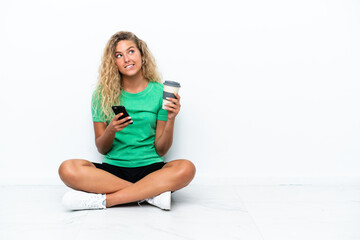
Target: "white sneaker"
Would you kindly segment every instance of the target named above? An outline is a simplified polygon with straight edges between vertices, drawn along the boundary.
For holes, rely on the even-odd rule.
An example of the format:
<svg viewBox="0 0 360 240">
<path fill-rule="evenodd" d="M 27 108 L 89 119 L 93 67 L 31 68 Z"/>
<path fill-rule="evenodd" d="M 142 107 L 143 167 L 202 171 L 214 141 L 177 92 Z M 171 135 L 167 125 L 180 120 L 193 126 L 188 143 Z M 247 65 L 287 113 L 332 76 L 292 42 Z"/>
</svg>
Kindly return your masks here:
<svg viewBox="0 0 360 240">
<path fill-rule="evenodd" d="M 72 190 L 72 191 L 68 192 L 64 195 L 62 199 L 62 203 L 65 208 L 69 210 L 76 210 L 97 209 L 105 209 L 106 207 L 106 194 L 98 194 Z"/>
<path fill-rule="evenodd" d="M 168 191 L 152 198 L 149 198 L 145 200 L 147 202 L 152 205 L 160 208 L 161 209 L 166 210 L 170 210 L 171 208 L 171 191 Z"/>
</svg>

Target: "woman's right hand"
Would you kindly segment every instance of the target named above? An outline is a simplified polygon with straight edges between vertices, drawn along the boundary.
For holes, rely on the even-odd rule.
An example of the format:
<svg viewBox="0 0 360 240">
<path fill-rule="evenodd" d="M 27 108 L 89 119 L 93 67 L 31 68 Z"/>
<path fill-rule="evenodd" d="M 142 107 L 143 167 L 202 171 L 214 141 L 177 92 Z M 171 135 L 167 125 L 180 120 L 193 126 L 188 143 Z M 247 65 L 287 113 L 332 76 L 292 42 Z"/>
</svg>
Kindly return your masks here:
<svg viewBox="0 0 360 240">
<path fill-rule="evenodd" d="M 122 130 L 129 125 L 132 121 L 133 120 L 127 121 L 132 118 L 128 117 L 120 120 L 118 120 L 122 115 L 122 113 L 120 113 L 114 116 L 114 117 L 106 127 L 106 122 L 94 122 L 95 138 L 95 140 L 96 146 L 99 152 L 104 155 L 110 151 L 112 147 L 116 132 L 118 132 Z"/>
<path fill-rule="evenodd" d="M 112 119 L 107 127 L 110 132 L 114 133 L 118 132 L 122 130 L 134 121 L 131 121 L 133 120 L 127 121 L 132 118 L 130 116 L 122 119 L 121 120 L 117 120 L 124 114 L 122 113 L 118 113 L 120 114 L 115 115 L 113 119 Z"/>
</svg>

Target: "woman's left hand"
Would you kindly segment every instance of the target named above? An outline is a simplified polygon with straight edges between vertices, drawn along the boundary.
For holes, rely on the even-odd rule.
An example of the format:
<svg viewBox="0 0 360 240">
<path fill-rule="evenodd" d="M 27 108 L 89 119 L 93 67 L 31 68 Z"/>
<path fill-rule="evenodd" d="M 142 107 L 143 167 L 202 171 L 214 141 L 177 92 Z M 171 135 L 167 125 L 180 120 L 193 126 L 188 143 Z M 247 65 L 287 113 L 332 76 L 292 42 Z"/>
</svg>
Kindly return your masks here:
<svg viewBox="0 0 360 240">
<path fill-rule="evenodd" d="M 166 109 L 168 112 L 168 120 L 174 120 L 177 115 L 179 112 L 181 107 L 180 100 L 180 96 L 176 93 L 173 94 L 176 96 L 176 100 L 175 98 L 168 98 L 166 99 L 172 103 L 166 103 Z"/>
</svg>

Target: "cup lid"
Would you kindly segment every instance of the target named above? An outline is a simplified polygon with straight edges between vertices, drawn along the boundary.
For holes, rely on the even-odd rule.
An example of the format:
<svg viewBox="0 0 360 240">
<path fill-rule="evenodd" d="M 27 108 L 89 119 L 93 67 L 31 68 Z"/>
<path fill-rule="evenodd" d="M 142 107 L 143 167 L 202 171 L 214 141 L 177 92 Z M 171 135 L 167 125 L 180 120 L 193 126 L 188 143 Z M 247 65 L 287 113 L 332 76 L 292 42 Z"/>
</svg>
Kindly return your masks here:
<svg viewBox="0 0 360 240">
<path fill-rule="evenodd" d="M 169 81 L 167 80 L 162 84 L 174 87 L 181 87 L 180 83 L 173 81 Z"/>
</svg>

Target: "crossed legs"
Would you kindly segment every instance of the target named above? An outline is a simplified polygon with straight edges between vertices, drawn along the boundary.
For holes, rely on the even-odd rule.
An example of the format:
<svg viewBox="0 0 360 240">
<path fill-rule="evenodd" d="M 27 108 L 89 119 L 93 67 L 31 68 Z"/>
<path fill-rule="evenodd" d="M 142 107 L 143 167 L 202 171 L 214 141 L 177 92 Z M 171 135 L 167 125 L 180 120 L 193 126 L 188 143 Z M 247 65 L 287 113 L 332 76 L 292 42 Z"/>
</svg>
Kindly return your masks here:
<svg viewBox="0 0 360 240">
<path fill-rule="evenodd" d="M 194 177 L 196 169 L 193 163 L 185 159 L 171 161 L 165 164 L 163 168 L 148 175 L 134 184 L 119 178 L 103 170 L 96 168 L 94 164 L 89 161 L 80 159 L 72 159 L 63 162 L 59 168 L 59 173 L 60 177 L 65 184 L 71 188 L 87 192 L 106 194 L 106 207 L 133 202 L 156 196 L 167 191 L 176 191 L 188 185 Z"/>
</svg>

